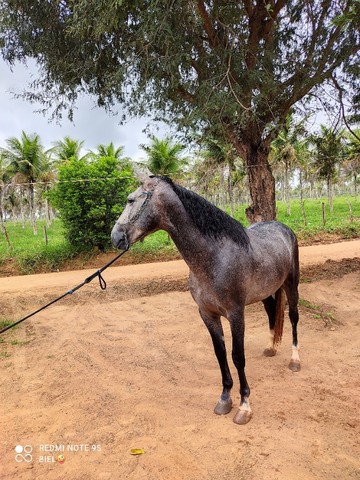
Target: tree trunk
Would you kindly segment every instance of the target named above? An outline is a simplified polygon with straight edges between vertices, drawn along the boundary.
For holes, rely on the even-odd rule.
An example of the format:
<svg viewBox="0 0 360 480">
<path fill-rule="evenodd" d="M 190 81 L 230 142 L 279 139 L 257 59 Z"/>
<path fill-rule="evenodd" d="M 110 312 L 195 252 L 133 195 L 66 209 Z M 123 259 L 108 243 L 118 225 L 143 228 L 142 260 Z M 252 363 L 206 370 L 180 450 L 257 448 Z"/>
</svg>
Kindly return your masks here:
<svg viewBox="0 0 360 480">
<path fill-rule="evenodd" d="M 333 201 L 332 184 L 332 180 L 329 176 L 327 179 L 327 187 L 328 201 L 329 207 L 331 214 L 333 211 Z"/>
<path fill-rule="evenodd" d="M 289 175 L 289 162 L 287 161 L 285 161 L 285 179 L 284 177 L 285 194 L 286 212 L 289 217 L 291 214 L 290 195 Z"/>
<path fill-rule="evenodd" d="M 230 161 L 228 164 L 229 168 L 228 183 L 228 191 L 230 207 L 230 211 L 232 216 L 234 216 L 234 203 L 233 194 L 232 175 L 232 164 Z"/>
<path fill-rule="evenodd" d="M 35 215 L 34 200 L 34 187 L 32 182 L 30 182 L 29 187 L 29 201 L 30 213 L 30 217 L 31 223 L 33 227 L 33 231 L 34 235 L 37 235 L 37 228 Z"/>
<path fill-rule="evenodd" d="M 355 173 L 353 174 L 354 184 L 354 192 L 355 202 L 357 202 L 357 174 Z"/>
<path fill-rule="evenodd" d="M 0 188 L 0 217 L 1 229 L 7 243 L 9 249 L 13 248 L 12 247 L 8 234 L 5 223 L 4 202 L 4 189 L 1 185 Z"/>
<path fill-rule="evenodd" d="M 268 142 L 261 140 L 261 134 L 255 122 L 250 122 L 246 128 L 240 133 L 235 129 L 227 129 L 228 140 L 232 143 L 239 156 L 245 161 L 247 169 L 249 184 L 250 196 L 252 204 L 246 210 L 247 217 L 250 223 L 255 223 L 261 221 L 269 221 L 276 220 L 275 181 L 268 160 L 270 149 L 270 138 Z"/>
<path fill-rule="evenodd" d="M 250 195 L 252 203 L 246 210 L 247 217 L 251 224 L 261 221 L 276 220 L 275 182 L 268 161 L 268 157 L 269 149 L 261 145 L 257 148 L 250 146 L 247 152 L 246 159 L 246 164 L 248 168 L 248 172 Z"/>
</svg>

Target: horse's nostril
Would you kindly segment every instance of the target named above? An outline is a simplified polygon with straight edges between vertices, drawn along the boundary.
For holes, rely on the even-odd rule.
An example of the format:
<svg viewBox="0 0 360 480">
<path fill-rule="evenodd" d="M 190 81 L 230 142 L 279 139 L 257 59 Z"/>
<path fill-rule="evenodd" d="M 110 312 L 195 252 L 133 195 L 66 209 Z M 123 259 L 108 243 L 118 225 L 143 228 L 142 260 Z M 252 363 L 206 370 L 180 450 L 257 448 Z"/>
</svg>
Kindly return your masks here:
<svg viewBox="0 0 360 480">
<path fill-rule="evenodd" d="M 122 248 L 126 242 L 126 236 L 124 231 L 120 230 L 118 230 L 114 228 L 111 235 L 111 239 L 113 244 L 116 248 Z"/>
</svg>

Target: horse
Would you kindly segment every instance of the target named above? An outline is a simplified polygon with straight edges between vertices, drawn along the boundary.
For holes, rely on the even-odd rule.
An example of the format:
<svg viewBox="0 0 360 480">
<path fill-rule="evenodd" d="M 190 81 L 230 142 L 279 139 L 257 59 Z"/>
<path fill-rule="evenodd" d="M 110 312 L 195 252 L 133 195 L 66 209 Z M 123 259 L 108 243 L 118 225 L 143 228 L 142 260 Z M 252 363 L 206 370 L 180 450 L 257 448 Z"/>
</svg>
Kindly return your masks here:
<svg viewBox="0 0 360 480">
<path fill-rule="evenodd" d="M 219 415 L 228 414 L 232 408 L 231 392 L 233 381 L 228 364 L 221 317 L 227 318 L 230 324 L 232 339 L 232 359 L 238 373 L 240 384 L 240 404 L 233 419 L 236 424 L 245 424 L 253 417 L 249 401 L 250 391 L 245 372 L 244 334 L 245 330 L 244 311 L 246 306 L 262 300 L 268 317 L 270 333 L 270 344 L 264 351 L 265 356 L 274 356 L 281 339 L 284 321 L 285 293 L 289 307 L 289 316 L 292 327 L 292 352 L 289 368 L 293 371 L 300 371 L 299 349 L 297 335 L 298 309 L 299 258 L 297 238 L 291 229 L 277 221 L 259 222 L 246 228 L 233 218 L 194 192 L 175 183 L 167 177 L 150 175 L 141 177 L 141 186 L 128 196 L 126 207 L 112 229 L 111 240 L 116 248 L 126 250 L 133 244 L 159 229 L 166 230 L 190 269 L 189 284 L 191 294 L 198 306 L 200 315 L 210 334 L 221 373 L 223 390 L 213 412 Z"/>
</svg>

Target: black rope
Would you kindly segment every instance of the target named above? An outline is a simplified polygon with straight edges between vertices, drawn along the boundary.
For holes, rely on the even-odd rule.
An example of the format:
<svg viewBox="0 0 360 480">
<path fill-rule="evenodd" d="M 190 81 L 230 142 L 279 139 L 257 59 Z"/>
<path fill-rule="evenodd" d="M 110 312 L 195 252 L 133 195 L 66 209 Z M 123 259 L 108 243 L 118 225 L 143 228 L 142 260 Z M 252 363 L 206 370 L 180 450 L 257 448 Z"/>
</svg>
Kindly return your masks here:
<svg viewBox="0 0 360 480">
<path fill-rule="evenodd" d="M 110 266 L 122 256 L 129 249 L 127 248 L 119 254 L 113 259 L 101 268 L 88 277 L 80 284 L 76 286 L 59 297 L 53 300 L 44 306 L 31 313 L 12 324 L 7 326 L 0 331 L 0 335 L 1 334 L 40 312 L 45 309 L 67 296 L 72 294 L 76 291 L 81 288 L 86 284 L 90 283 L 94 278 L 98 277 L 99 281 L 99 285 L 102 290 L 105 290 L 107 286 L 106 282 L 101 273 Z"/>
</svg>

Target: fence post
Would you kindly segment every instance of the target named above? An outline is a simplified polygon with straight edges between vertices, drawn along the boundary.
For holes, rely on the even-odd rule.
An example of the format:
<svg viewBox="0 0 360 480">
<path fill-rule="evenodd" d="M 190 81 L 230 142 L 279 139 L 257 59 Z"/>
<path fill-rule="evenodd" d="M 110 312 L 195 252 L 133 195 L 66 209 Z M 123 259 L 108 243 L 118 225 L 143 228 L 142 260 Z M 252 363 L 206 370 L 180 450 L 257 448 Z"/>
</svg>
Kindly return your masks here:
<svg viewBox="0 0 360 480">
<path fill-rule="evenodd" d="M 45 224 L 43 228 L 44 230 L 44 237 L 46 247 L 48 244 L 48 242 L 47 229 Z"/>
<path fill-rule="evenodd" d="M 353 204 L 349 203 L 350 217 L 350 222 L 353 222 L 353 216 L 352 205 Z"/>
<path fill-rule="evenodd" d="M 307 219 L 305 210 L 304 206 L 304 202 L 301 198 L 300 203 L 300 205 L 304 221 L 304 225 L 307 226 Z"/>
</svg>

